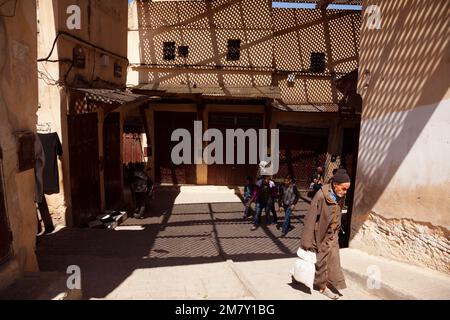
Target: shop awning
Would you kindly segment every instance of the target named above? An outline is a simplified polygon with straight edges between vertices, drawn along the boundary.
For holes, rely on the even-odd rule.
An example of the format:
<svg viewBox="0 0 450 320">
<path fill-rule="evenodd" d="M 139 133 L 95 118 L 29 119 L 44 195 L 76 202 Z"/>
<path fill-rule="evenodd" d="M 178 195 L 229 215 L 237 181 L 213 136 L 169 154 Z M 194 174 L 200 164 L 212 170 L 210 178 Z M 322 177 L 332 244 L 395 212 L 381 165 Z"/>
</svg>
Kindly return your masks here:
<svg viewBox="0 0 450 320">
<path fill-rule="evenodd" d="M 133 93 L 129 91 L 114 89 L 79 88 L 72 88 L 70 99 L 70 108 L 69 113 L 76 114 L 92 112 L 101 107 L 105 109 L 106 112 L 110 112 L 119 107 L 125 105 L 134 105 L 143 103 L 150 101 L 158 100 L 160 97 Z"/>
<path fill-rule="evenodd" d="M 181 95 L 199 95 L 205 98 L 221 97 L 228 98 L 238 98 L 261 99 L 269 98 L 270 99 L 275 99 L 280 98 L 280 88 L 271 86 L 267 87 L 243 86 L 229 86 L 207 85 L 192 86 L 185 84 L 142 84 L 132 88 L 135 90 L 146 91 L 158 93 L 162 95 L 172 95 L 176 94 Z"/>
<path fill-rule="evenodd" d="M 300 112 L 310 112 L 331 113 L 335 113 L 339 112 L 339 106 L 336 104 L 285 104 L 281 103 L 278 101 L 274 101 L 272 104 L 273 107 L 281 111 Z"/>
</svg>

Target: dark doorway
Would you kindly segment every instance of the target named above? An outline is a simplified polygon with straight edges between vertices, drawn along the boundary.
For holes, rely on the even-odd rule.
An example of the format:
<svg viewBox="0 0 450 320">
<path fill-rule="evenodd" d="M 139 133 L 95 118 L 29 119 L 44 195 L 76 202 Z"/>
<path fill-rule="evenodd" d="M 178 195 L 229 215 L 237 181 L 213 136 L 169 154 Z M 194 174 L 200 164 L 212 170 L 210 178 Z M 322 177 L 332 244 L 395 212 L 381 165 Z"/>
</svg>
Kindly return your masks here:
<svg viewBox="0 0 450 320">
<path fill-rule="evenodd" d="M 310 178 L 313 171 L 319 165 L 324 166 L 327 153 L 329 132 L 328 128 L 315 128 L 287 126 L 279 126 L 280 134 L 280 167 L 278 175 L 282 177 L 288 174 L 295 177 L 297 186 L 302 189 L 309 189 Z"/>
<path fill-rule="evenodd" d="M 98 121 L 96 112 L 79 115 L 68 115 L 68 135 L 69 143 L 71 199 L 73 222 L 75 226 L 84 226 L 99 214 L 101 205 L 100 198 L 99 150 L 98 141 Z"/>
<path fill-rule="evenodd" d="M 121 145 L 120 122 L 120 113 L 114 112 L 107 115 L 104 122 L 103 129 L 104 164 L 105 162 L 104 171 L 105 197 L 105 204 L 107 208 L 114 208 L 120 204 L 123 200 L 122 179 L 121 168 L 122 170 L 121 155 Z"/>
<path fill-rule="evenodd" d="M 216 185 L 237 186 L 246 184 L 245 177 L 248 176 L 255 176 L 258 169 L 258 164 L 249 164 L 250 161 L 248 143 L 246 139 L 246 155 L 245 164 L 237 164 L 237 140 L 234 141 L 234 164 L 225 164 L 226 160 L 226 142 L 225 135 L 226 129 L 242 129 L 245 131 L 249 129 L 255 129 L 258 135 L 258 129 L 263 128 L 263 114 L 251 114 L 219 113 L 210 113 L 208 123 L 209 128 L 219 129 L 222 133 L 224 138 L 224 148 L 223 152 L 224 158 L 224 164 L 216 164 L 208 165 L 208 184 Z"/>
<path fill-rule="evenodd" d="M 194 122 L 197 118 L 197 113 L 191 112 L 175 112 L 157 111 L 154 113 L 155 135 L 155 166 L 155 178 L 157 182 L 175 184 L 195 184 L 197 180 L 196 177 L 196 164 L 185 164 L 175 165 L 171 159 L 171 152 L 174 146 L 179 143 L 176 141 L 171 141 L 172 132 L 177 129 L 186 129 L 191 133 L 192 140 L 194 136 Z M 193 140 L 191 142 L 192 149 L 191 152 L 191 163 L 193 163 Z"/>
<path fill-rule="evenodd" d="M 3 185 L 4 185 L 3 178 L 3 174 L 2 167 L 3 169 L 2 158 L 2 150 L 0 147 L 0 265 L 7 261 L 9 259 L 11 252 L 11 234 L 9 229 L 6 211 L 5 196 Z"/>
<path fill-rule="evenodd" d="M 354 128 L 345 128 L 343 131 L 343 138 L 341 159 L 343 168 L 345 168 L 349 174 L 351 179 L 352 185 L 346 197 L 347 213 L 342 216 L 341 223 L 342 227 L 339 236 L 339 243 L 341 248 L 346 248 L 349 244 L 351 228 L 351 217 L 353 206 L 355 183 L 357 164 L 357 159 L 359 144 L 359 127 Z"/>
<path fill-rule="evenodd" d="M 341 157 L 342 161 L 342 165 L 347 171 L 351 175 L 353 171 L 354 160 L 357 153 L 356 145 L 357 141 L 355 140 L 356 136 L 356 128 L 345 128 L 343 131 L 343 136 L 342 153 Z"/>
</svg>

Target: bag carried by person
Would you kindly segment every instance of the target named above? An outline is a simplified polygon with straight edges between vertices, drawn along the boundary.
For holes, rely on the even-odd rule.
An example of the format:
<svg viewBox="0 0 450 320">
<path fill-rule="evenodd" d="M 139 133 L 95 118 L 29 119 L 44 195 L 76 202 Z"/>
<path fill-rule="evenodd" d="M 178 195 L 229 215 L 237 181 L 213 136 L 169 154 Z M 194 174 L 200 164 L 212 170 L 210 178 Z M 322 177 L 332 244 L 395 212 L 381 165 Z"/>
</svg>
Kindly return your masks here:
<svg viewBox="0 0 450 320">
<path fill-rule="evenodd" d="M 315 273 L 316 254 L 313 252 L 304 250 L 300 247 L 297 252 L 298 259 L 295 262 L 293 269 L 290 270 L 290 273 L 296 281 L 302 283 L 312 290 L 313 290 L 313 285 L 314 281 Z"/>
</svg>

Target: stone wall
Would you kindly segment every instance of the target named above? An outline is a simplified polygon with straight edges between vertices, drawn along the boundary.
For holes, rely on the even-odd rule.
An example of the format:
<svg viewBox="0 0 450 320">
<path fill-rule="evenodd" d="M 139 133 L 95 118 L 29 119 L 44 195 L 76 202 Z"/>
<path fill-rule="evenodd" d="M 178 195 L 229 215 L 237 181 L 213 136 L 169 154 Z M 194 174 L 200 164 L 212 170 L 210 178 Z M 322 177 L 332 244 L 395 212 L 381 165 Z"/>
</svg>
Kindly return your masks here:
<svg viewBox="0 0 450 320">
<path fill-rule="evenodd" d="M 0 142 L 3 152 L 2 167 L 3 171 L 6 197 L 6 209 L 10 227 L 13 234 L 13 257 L 18 263 L 17 271 L 36 271 L 38 267 L 35 252 L 35 240 L 37 228 L 36 222 L 35 191 L 34 170 L 18 172 L 17 165 L 18 161 L 17 148 L 14 132 L 24 130 L 35 131 L 37 105 L 38 105 L 37 73 L 36 66 L 37 53 L 36 34 L 36 7 L 34 1 L 18 0 L 15 9 L 8 14 L 7 5 L 0 7 Z"/>
<path fill-rule="evenodd" d="M 387 219 L 372 212 L 366 216 L 360 216 L 353 220 L 354 229 L 358 225 L 358 231 L 352 241 L 352 246 L 357 247 L 375 255 L 379 255 L 421 266 L 425 266 L 445 273 L 450 274 L 450 233 L 448 229 L 443 227 L 435 226 L 429 223 L 418 222 L 411 219 Z"/>
</svg>

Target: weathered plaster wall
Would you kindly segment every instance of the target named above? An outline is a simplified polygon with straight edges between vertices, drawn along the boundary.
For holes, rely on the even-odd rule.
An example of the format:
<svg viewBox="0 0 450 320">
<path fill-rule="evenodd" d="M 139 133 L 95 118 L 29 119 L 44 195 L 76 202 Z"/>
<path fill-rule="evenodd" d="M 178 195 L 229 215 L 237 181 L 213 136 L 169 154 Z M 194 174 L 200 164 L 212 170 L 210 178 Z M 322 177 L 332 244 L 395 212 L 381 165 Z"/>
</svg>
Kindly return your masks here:
<svg viewBox="0 0 450 320">
<path fill-rule="evenodd" d="M 450 233 L 447 228 L 440 226 L 436 226 L 430 223 L 421 222 L 411 218 L 386 218 L 373 212 L 364 218 L 363 224 L 351 242 L 351 247 L 356 248 L 360 248 L 371 254 L 379 255 L 438 270 L 445 273 L 450 273 L 450 248 L 449 241 Z"/>
<path fill-rule="evenodd" d="M 426 266 L 449 273 L 450 257 L 450 240 L 449 236 L 450 216 L 450 168 L 448 160 L 450 156 L 450 23 L 448 19 L 450 3 L 444 0 L 429 2 L 416 0 L 396 1 L 379 0 L 369 2 L 380 6 L 382 21 L 381 29 L 368 29 L 364 21 L 361 35 L 359 91 L 363 98 L 363 107 L 355 203 L 352 222 L 352 240 L 350 245 L 375 253 Z"/>
<path fill-rule="evenodd" d="M 3 169 L 5 181 L 6 205 L 9 222 L 13 235 L 13 248 L 14 258 L 18 261 L 18 271 L 36 271 L 38 267 L 34 251 L 37 228 L 36 221 L 36 209 L 34 201 L 35 192 L 34 171 L 30 170 L 19 173 L 17 169 L 17 147 L 15 141 L 14 132 L 22 130 L 35 131 L 36 115 L 38 100 L 36 61 L 37 52 L 36 37 L 36 12 L 35 1 L 18 0 L 14 17 L 6 17 L 0 16 L 0 142 L 3 152 Z"/>
<path fill-rule="evenodd" d="M 56 16 L 57 30 L 67 32 L 76 37 L 100 47 L 96 49 L 78 42 L 72 38 L 61 36 L 58 42 L 58 53 L 59 59 L 72 59 L 72 53 L 75 46 L 79 45 L 83 48 L 86 55 L 86 65 L 84 69 L 74 68 L 67 76 L 67 82 L 72 83 L 76 76 L 81 76 L 93 85 L 101 85 L 101 81 L 105 81 L 122 86 L 125 84 L 126 76 L 127 60 L 125 58 L 127 54 L 127 20 L 128 16 L 127 1 L 123 0 L 110 1 L 92 0 L 80 0 L 76 1 L 66 0 L 59 0 L 53 7 L 53 11 Z M 68 29 L 67 24 L 67 20 L 70 15 L 66 14 L 67 7 L 74 4 L 79 5 L 81 12 L 81 29 Z M 123 74 L 121 78 L 114 77 L 114 70 L 113 66 L 115 61 L 120 62 L 123 68 Z M 69 67 L 65 64 L 65 68 L 61 68 L 60 78 L 63 78 L 66 74 Z M 108 65 L 102 64 L 101 56 L 106 54 L 109 58 Z M 104 52 L 99 48 L 105 49 L 111 53 Z"/>
</svg>

